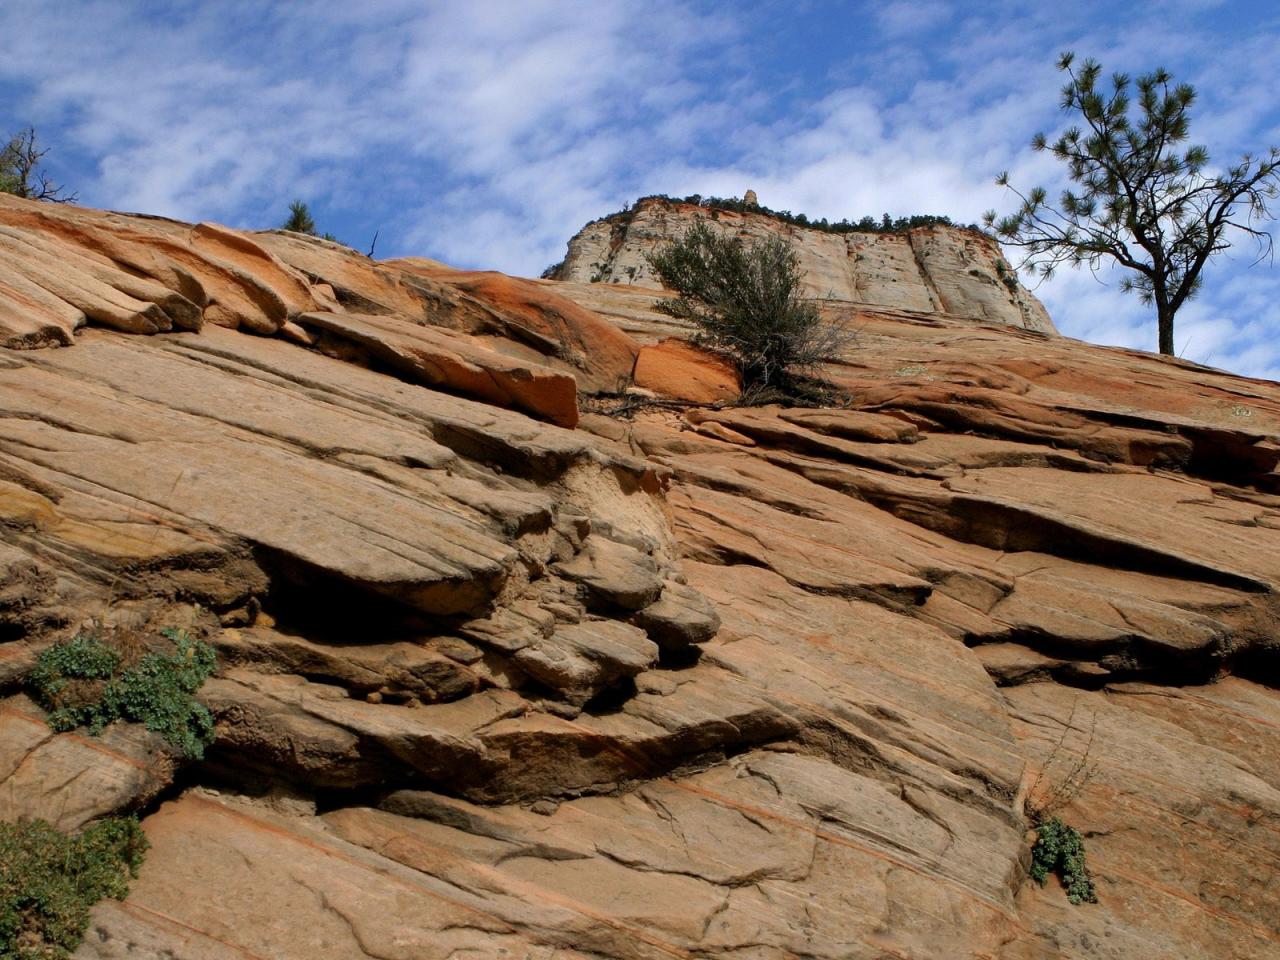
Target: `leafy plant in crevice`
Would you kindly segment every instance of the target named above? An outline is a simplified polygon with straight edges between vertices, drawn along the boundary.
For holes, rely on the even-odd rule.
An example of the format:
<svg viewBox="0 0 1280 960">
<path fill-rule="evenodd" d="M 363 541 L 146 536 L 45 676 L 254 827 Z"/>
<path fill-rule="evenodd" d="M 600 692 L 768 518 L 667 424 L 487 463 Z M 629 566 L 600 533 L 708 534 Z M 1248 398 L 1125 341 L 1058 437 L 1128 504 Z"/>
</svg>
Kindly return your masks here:
<svg viewBox="0 0 1280 960">
<path fill-rule="evenodd" d="M 1075 828 L 1067 825 L 1055 815 L 1037 827 L 1037 840 L 1032 852 L 1031 876 L 1041 887 L 1045 884 L 1050 873 L 1056 874 L 1065 889 L 1069 902 L 1076 905 L 1086 902 L 1097 903 L 1097 898 L 1093 882 L 1087 866 L 1085 848 L 1082 834 Z"/>
<path fill-rule="evenodd" d="M 1058 876 L 1072 904 L 1097 903 L 1095 888 L 1087 866 L 1083 835 L 1078 829 L 1065 823 L 1057 814 L 1081 793 L 1090 781 L 1096 768 L 1092 753 L 1096 729 L 1096 714 L 1091 718 L 1083 748 L 1071 759 L 1066 743 L 1067 734 L 1075 729 L 1079 701 L 1077 697 L 1060 737 L 1029 787 L 1026 803 L 1028 817 L 1038 834 L 1032 850 L 1031 877 L 1042 887 L 1051 873 Z M 1049 773 L 1063 764 L 1067 764 L 1065 773 Z"/>
<path fill-rule="evenodd" d="M 127 659 L 117 647 L 98 637 L 81 635 L 49 647 L 41 654 L 27 681 L 39 701 L 49 712 L 48 724 L 56 731 L 67 731 L 83 725 L 95 736 L 117 719 L 138 722 L 158 733 L 187 757 L 199 759 L 213 738 L 213 719 L 208 710 L 194 699 L 195 692 L 216 667 L 216 655 L 209 643 L 193 640 L 184 630 L 168 629 L 161 633 L 175 645 L 171 654 L 148 651 Z"/>
<path fill-rule="evenodd" d="M 0 823 L 0 957 L 15 960 L 66 960 L 79 945 L 89 924 L 89 909 L 103 898 L 125 899 L 130 879 L 136 877 L 149 843 L 135 817 L 102 819 L 73 835 L 64 834 L 42 819 Z"/>
</svg>

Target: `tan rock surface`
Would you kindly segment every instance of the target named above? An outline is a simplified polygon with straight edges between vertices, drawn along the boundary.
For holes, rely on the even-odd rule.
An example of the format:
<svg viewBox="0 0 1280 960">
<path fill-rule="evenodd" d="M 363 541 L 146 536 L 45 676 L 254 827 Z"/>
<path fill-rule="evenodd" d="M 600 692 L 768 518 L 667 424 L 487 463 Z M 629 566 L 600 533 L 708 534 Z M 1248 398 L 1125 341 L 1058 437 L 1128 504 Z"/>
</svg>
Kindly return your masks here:
<svg viewBox="0 0 1280 960">
<path fill-rule="evenodd" d="M 734 366 L 724 358 L 701 349 L 686 341 L 672 338 L 656 344 L 643 346 L 637 356 L 633 378 L 635 385 L 669 398 L 699 403 L 714 403 L 735 400 L 741 392 L 740 378 Z"/>
<path fill-rule="evenodd" d="M 461 334 L 408 322 L 395 317 L 326 313 L 301 314 L 297 323 L 313 334 L 312 342 L 321 344 L 336 343 L 335 354 L 349 358 L 351 349 L 367 352 L 371 360 L 387 364 L 410 379 L 505 407 L 518 409 L 569 429 L 577 424 L 577 386 L 573 377 L 536 363 L 522 362 L 505 356 Z"/>
<path fill-rule="evenodd" d="M 98 905 L 79 958 L 367 957 L 678 958 L 1271 958 L 1280 943 L 1280 605 L 1280 388 L 1184 363 L 1045 336 L 983 313 L 960 279 L 921 310 L 857 310 L 858 345 L 828 371 L 850 395 L 848 409 L 659 407 L 622 420 L 596 413 L 565 430 L 564 382 L 599 390 L 648 343 L 689 332 L 651 309 L 660 294 L 637 286 L 521 281 L 418 261 L 380 264 L 324 241 L 275 232 L 256 235 L 0 199 L 0 227 L 19 256 L 0 265 L 0 627 L 0 816 L 52 816 L 68 828 L 109 812 L 139 809 L 153 847 L 127 900 Z M 134 725 L 53 735 L 21 685 L 41 649 L 95 621 L 185 625 L 219 649 L 219 670 L 198 694 L 217 719 L 216 739 L 203 762 L 184 765 Z M 1058 797 L 1061 817 L 1084 831 L 1100 903 L 1071 907 L 1058 884 L 1029 882 L 1030 810 Z M 390 356 L 450 350 L 468 369 L 437 378 Z M 518 395 L 516 370 L 559 391 L 554 407 Z M 918 248 L 934 264 L 960 253 Z"/>
</svg>

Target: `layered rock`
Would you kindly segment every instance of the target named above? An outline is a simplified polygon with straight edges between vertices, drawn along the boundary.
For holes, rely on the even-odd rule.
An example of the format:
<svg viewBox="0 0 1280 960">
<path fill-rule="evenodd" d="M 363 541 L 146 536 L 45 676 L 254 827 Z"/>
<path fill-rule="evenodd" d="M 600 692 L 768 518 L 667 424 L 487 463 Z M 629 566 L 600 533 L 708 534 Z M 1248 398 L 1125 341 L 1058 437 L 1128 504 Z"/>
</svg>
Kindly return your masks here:
<svg viewBox="0 0 1280 960">
<path fill-rule="evenodd" d="M 44 816 L 69 829 L 107 812 L 138 811 L 152 847 L 126 901 L 99 903 L 78 958 L 379 957 L 671 958 L 1272 957 L 1280 940 L 1280 695 L 1276 694 L 1280 516 L 1280 388 L 1189 364 L 937 313 L 860 309 L 854 351 L 827 371 L 850 397 L 843 409 L 621 403 L 564 425 L 563 378 L 595 391 L 651 345 L 688 331 L 651 308 L 661 293 L 623 285 L 533 282 L 409 261 L 379 264 L 326 242 L 280 233 L 251 235 L 0 199 L 24 245 L 61 244 L 62 294 L 98 273 L 115 303 L 132 276 L 131 297 L 156 328 L 122 332 L 85 298 L 39 313 L 10 298 L 0 374 L 0 817 Z M 137 726 L 53 734 L 21 681 L 45 645 L 79 631 L 176 627 L 215 644 L 220 666 L 198 695 L 217 717 L 216 741 L 195 765 Z M 1084 832 L 1100 903 L 1071 907 L 1055 879 L 1042 889 L 1028 879 L 1032 811 L 1049 808 Z M 218 236 L 218 258 L 279 293 L 278 324 L 228 320 L 250 301 L 231 296 L 199 232 Z M 0 264 L 7 290 L 43 277 L 32 258 Z"/>
<path fill-rule="evenodd" d="M 207 324 L 289 339 L 365 366 L 391 365 L 408 378 L 571 427 L 576 420 L 576 385 L 588 390 L 611 389 L 630 377 L 638 345 L 594 314 L 532 282 L 490 274 L 465 274 L 423 261 L 376 263 L 338 244 L 284 231 L 248 235 L 211 224 L 188 225 L 166 220 L 39 204 L 0 194 L 0 344 L 14 349 L 67 344 L 86 325 L 144 334 L 200 330 Z"/>
<path fill-rule="evenodd" d="M 569 243 L 565 259 L 555 272 L 555 279 L 579 283 L 604 283 L 662 289 L 647 260 L 664 244 L 684 235 L 694 223 L 701 222 L 726 235 L 751 240 L 780 236 L 790 242 L 797 253 L 808 295 L 867 306 L 984 320 L 1051 334 L 1057 332 L 1046 311 L 1032 293 L 1022 286 L 994 240 L 974 230 L 940 225 L 919 227 L 900 233 L 836 233 L 790 224 L 762 213 L 715 210 L 658 198 L 645 198 L 625 212 L 586 225 Z"/>
</svg>

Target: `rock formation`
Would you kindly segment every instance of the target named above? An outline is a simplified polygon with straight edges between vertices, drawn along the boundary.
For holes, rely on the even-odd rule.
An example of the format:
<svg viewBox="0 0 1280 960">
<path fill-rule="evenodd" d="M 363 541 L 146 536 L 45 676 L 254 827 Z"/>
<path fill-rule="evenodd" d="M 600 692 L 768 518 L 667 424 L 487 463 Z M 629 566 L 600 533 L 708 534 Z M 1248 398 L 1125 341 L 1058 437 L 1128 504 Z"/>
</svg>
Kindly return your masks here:
<svg viewBox="0 0 1280 960">
<path fill-rule="evenodd" d="M 841 410 L 659 405 L 625 419 L 606 415 L 644 348 L 686 332 L 651 307 L 662 293 L 638 286 L 541 281 L 453 271 L 428 261 L 376 262 L 321 239 L 44 206 L 0 196 L 0 695 L 0 817 L 42 816 L 70 829 L 109 812 L 138 811 L 152 846 L 126 900 L 100 902 L 77 958 L 540 958 L 1099 958 L 1274 958 L 1280 941 L 1280 603 L 1280 386 L 1146 354 L 1100 347 L 931 308 L 858 310 L 859 342 L 829 373 L 851 397 Z M 22 682 L 42 648 L 79 632 L 176 627 L 215 644 L 220 666 L 198 695 L 217 717 L 216 739 L 202 762 L 184 762 L 155 734 L 131 725 L 53 734 Z M 1057 882 L 1031 883 L 1029 811 L 1050 806 L 1084 833 L 1100 903 L 1072 907 Z M 661 348 L 694 368 L 696 352 Z"/>
<path fill-rule="evenodd" d="M 832 233 L 790 224 L 761 213 L 714 210 L 659 198 L 646 198 L 626 211 L 586 225 L 569 243 L 566 257 L 553 278 L 577 283 L 600 282 L 660 289 L 646 258 L 664 243 L 683 235 L 699 219 L 726 233 L 748 239 L 781 235 L 796 247 L 808 294 L 863 307 L 881 307 L 992 321 L 1051 334 L 1056 332 L 1047 312 L 1031 292 L 1025 289 L 993 240 L 973 230 L 942 225 L 918 227 L 902 233 Z"/>
</svg>

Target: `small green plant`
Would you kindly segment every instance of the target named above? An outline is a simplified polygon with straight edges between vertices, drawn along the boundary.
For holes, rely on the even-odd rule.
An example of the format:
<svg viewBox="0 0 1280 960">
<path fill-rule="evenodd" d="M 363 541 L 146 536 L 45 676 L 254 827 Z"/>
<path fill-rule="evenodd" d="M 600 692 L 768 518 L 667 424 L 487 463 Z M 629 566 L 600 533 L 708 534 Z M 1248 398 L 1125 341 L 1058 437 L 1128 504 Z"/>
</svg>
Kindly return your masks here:
<svg viewBox="0 0 1280 960">
<path fill-rule="evenodd" d="M 289 216 L 279 229 L 314 236 L 319 236 L 328 241 L 339 242 L 333 234 L 327 232 L 320 234 L 307 204 L 300 200 L 294 200 L 289 205 Z"/>
<path fill-rule="evenodd" d="M 1056 816 L 1039 825 L 1037 840 L 1032 852 L 1031 877 L 1043 887 L 1050 873 L 1057 874 L 1071 903 L 1077 905 L 1084 902 L 1096 903 L 1097 899 L 1093 882 L 1087 867 L 1085 849 L 1082 835 L 1076 828 L 1066 825 Z"/>
<path fill-rule="evenodd" d="M 136 652 L 129 663 L 118 648 L 95 636 L 80 636 L 51 646 L 42 653 L 27 681 L 38 699 L 49 712 L 49 725 L 58 732 L 85 726 L 96 736 L 117 719 L 138 722 L 158 733 L 187 756 L 199 760 L 213 737 L 213 718 L 207 709 L 193 698 L 195 692 L 216 667 L 216 653 L 208 643 L 193 640 L 183 631 L 169 628 L 161 633 L 175 644 L 173 653 Z"/>
<path fill-rule="evenodd" d="M 316 235 L 316 225 L 307 204 L 300 200 L 294 200 L 289 205 L 289 216 L 280 227 L 284 230 L 312 235 Z"/>
<path fill-rule="evenodd" d="M 1096 712 L 1091 716 L 1087 728 L 1076 722 L 1080 701 L 1077 697 L 1057 742 L 1029 787 L 1026 800 L 1028 819 L 1037 832 L 1037 839 L 1032 851 L 1031 877 L 1043 887 L 1050 873 L 1055 873 L 1062 883 L 1072 904 L 1097 903 L 1094 885 L 1086 865 L 1083 837 L 1079 830 L 1064 823 L 1056 812 L 1066 807 L 1088 786 L 1096 770 L 1093 751 L 1097 719 Z M 1076 753 L 1067 747 L 1068 734 L 1081 731 L 1084 735 L 1083 745 Z"/>
<path fill-rule="evenodd" d="M 76 835 L 66 835 L 41 819 L 0 824 L 0 957 L 13 960 L 65 960 L 78 947 L 88 926 L 90 907 L 104 898 L 124 899 L 130 879 L 136 877 L 149 843 L 135 817 L 105 819 L 90 825 Z"/>
</svg>

